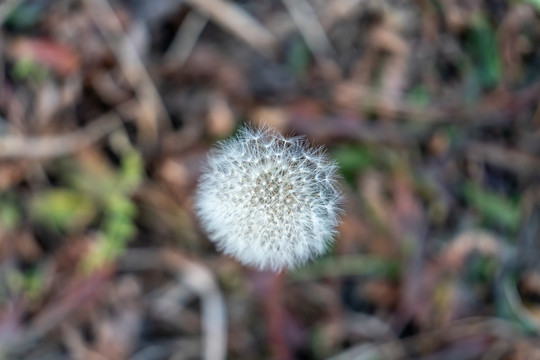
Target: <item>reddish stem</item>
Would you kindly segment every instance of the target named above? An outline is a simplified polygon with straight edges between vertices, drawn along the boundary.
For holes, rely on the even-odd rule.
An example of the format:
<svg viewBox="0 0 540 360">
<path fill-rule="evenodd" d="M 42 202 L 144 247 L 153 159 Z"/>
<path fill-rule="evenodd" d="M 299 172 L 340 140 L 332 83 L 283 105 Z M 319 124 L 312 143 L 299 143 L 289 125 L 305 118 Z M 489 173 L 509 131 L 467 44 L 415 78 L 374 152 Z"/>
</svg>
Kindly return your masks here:
<svg viewBox="0 0 540 360">
<path fill-rule="evenodd" d="M 283 360 L 292 360 L 293 358 L 286 337 L 285 320 L 285 310 L 283 306 L 283 289 L 285 281 L 285 272 L 269 274 L 269 281 L 265 284 L 266 290 L 262 293 L 264 304 L 265 315 L 268 332 L 268 340 L 272 352 L 273 358 Z"/>
</svg>

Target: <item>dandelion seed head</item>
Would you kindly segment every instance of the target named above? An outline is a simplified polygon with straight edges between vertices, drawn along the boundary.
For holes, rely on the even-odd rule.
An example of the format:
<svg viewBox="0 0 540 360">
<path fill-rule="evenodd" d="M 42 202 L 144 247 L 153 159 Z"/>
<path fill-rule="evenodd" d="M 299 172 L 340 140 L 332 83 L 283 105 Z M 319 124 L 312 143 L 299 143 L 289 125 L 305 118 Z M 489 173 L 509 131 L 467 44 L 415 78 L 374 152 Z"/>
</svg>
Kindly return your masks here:
<svg viewBox="0 0 540 360">
<path fill-rule="evenodd" d="M 323 253 L 333 240 L 340 213 L 341 191 L 336 177 L 337 165 L 326 157 L 322 148 L 312 148 L 303 137 L 286 138 L 272 129 L 262 129 L 242 128 L 237 137 L 223 142 L 209 156 L 205 170 L 201 177 L 197 191 L 195 205 L 197 214 L 209 237 L 221 251 L 234 257 L 244 264 L 267 270 L 277 271 L 296 267 Z"/>
</svg>

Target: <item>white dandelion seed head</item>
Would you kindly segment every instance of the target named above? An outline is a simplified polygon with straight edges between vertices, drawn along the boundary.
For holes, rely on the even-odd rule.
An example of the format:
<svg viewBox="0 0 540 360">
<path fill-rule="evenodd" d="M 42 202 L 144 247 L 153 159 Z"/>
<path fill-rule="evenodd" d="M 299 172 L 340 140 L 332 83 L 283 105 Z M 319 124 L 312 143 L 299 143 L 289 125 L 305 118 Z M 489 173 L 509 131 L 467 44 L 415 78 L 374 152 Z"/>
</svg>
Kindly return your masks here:
<svg viewBox="0 0 540 360">
<path fill-rule="evenodd" d="M 337 165 L 326 157 L 322 148 L 311 148 L 303 137 L 286 138 L 272 129 L 262 129 L 242 128 L 236 138 L 222 142 L 209 156 L 207 166 L 200 180 L 196 195 L 196 212 L 209 236 L 219 249 L 237 259 L 244 264 L 253 266 L 263 270 L 278 270 L 294 268 L 323 253 L 332 241 L 339 221 L 341 198 L 341 191 L 336 177 Z"/>
</svg>

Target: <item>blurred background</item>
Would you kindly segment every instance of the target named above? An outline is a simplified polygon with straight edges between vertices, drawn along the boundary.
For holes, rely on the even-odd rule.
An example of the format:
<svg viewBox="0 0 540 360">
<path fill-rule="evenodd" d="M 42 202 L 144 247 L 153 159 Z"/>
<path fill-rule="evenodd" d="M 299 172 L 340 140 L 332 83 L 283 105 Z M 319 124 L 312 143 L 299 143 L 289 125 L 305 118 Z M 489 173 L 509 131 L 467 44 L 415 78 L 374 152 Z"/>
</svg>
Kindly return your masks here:
<svg viewBox="0 0 540 360">
<path fill-rule="evenodd" d="M 130 359 L 134 360 L 187 359 L 442 359 L 517 360 L 540 359 L 540 127 L 540 2 L 536 0 L 151 0 L 10 0 L 0 3 L 0 359 Z M 219 253 L 207 239 L 193 213 L 193 194 L 204 158 L 215 142 L 233 135 L 242 123 L 271 125 L 286 134 L 305 135 L 339 163 L 345 197 L 345 212 L 337 241 L 325 256 L 295 271 L 280 275 L 254 271 Z"/>
</svg>

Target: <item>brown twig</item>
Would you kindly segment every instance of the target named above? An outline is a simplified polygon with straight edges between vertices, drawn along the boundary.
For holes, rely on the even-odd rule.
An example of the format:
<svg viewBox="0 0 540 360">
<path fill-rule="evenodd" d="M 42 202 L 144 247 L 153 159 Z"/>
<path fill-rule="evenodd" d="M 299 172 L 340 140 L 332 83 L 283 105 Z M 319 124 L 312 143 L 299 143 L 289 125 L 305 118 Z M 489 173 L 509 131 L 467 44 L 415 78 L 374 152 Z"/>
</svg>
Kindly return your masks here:
<svg viewBox="0 0 540 360">
<path fill-rule="evenodd" d="M 95 299 L 104 287 L 110 275 L 109 270 L 104 270 L 95 273 L 86 279 L 76 288 L 70 291 L 60 298 L 55 300 L 50 306 L 42 310 L 40 313 L 14 341 L 0 344 L 0 351 L 3 353 L 15 353 L 23 349 L 26 345 L 39 339 L 56 327 L 65 319 L 82 305 Z"/>
<path fill-rule="evenodd" d="M 468 126 L 481 126 L 487 124 L 494 124 L 507 121 L 518 111 L 536 104 L 540 95 L 540 81 L 527 87 L 497 98 L 488 95 L 475 105 L 466 108 L 460 103 L 445 103 L 441 101 L 439 106 L 420 107 L 408 101 L 403 100 L 395 103 L 393 109 L 388 115 L 395 119 L 399 119 L 436 124 L 458 124 Z M 345 108 L 357 111 L 375 108 L 386 101 L 387 96 L 369 87 L 348 83 L 344 83 L 337 86 L 334 90 L 334 104 L 340 108 Z"/>
<path fill-rule="evenodd" d="M 307 0 L 282 0 L 295 24 L 305 40 L 311 51 L 315 56 L 324 57 L 336 53 L 330 41 L 313 8 Z"/>
<path fill-rule="evenodd" d="M 515 150 L 488 143 L 480 142 L 470 142 L 467 146 L 468 151 L 467 152 L 469 158 L 476 161 L 484 162 L 527 176 L 540 175 L 540 159 L 532 155 Z"/>
<path fill-rule="evenodd" d="M 328 360 L 334 360 L 357 359 L 359 360 L 376 358 L 393 359 L 413 358 L 407 356 L 406 351 L 413 351 L 418 348 L 423 344 L 431 344 L 432 347 L 439 343 L 445 343 L 462 340 L 474 336 L 493 336 L 507 340 L 507 341 L 519 334 L 510 322 L 494 318 L 484 318 L 476 317 L 457 321 L 449 326 L 429 332 L 424 333 L 402 340 L 393 340 L 380 344 L 361 344 L 348 349 L 343 352 L 332 357 Z"/>
<path fill-rule="evenodd" d="M 320 23 L 323 30 L 329 29 L 334 23 L 347 17 L 354 16 L 361 8 L 360 6 L 365 0 L 334 0 L 332 1 L 326 2 L 326 6 L 320 12 Z M 280 13 L 268 22 L 268 27 L 275 35 L 280 40 L 284 40 L 289 34 L 297 29 L 297 24 L 284 14 Z"/>
<path fill-rule="evenodd" d="M 241 39 L 265 56 L 274 58 L 278 47 L 278 43 L 274 35 L 259 22 L 249 14 L 237 6 L 229 2 L 222 0 L 186 0 L 192 7 L 200 11 Z"/>
<path fill-rule="evenodd" d="M 178 275 L 178 280 L 187 286 L 201 298 L 202 304 L 202 323 L 204 334 L 204 360 L 220 360 L 226 358 L 227 341 L 226 310 L 223 297 L 210 271 L 202 265 L 189 260 L 177 252 L 169 249 L 146 249 L 142 250 L 130 249 L 120 261 L 120 267 L 124 270 L 134 271 L 149 270 L 157 270 L 170 271 Z"/>
<path fill-rule="evenodd" d="M 158 91 L 150 76 L 133 43 L 123 29 L 122 23 L 107 0 L 83 0 L 90 17 L 97 26 L 109 47 L 115 55 L 126 79 L 134 90 L 137 98 L 140 103 L 138 118 L 143 142 L 152 143 L 156 141 L 159 127 L 159 121 L 164 119 L 164 124 L 169 125 L 170 121 L 169 115 Z"/>
<path fill-rule="evenodd" d="M 165 61 L 178 67 L 182 66 L 186 61 L 194 48 L 197 41 L 200 35 L 208 22 L 208 17 L 205 16 L 197 12 L 190 12 L 186 17 L 174 38 L 171 45 L 164 56 Z"/>
<path fill-rule="evenodd" d="M 40 159 L 56 157 L 67 155 L 83 149 L 93 144 L 122 126 L 122 122 L 114 112 L 109 112 L 95 120 L 85 128 L 63 135 L 37 137 L 9 136 L 0 137 L 0 159 L 29 158 L 36 159 Z"/>
</svg>

